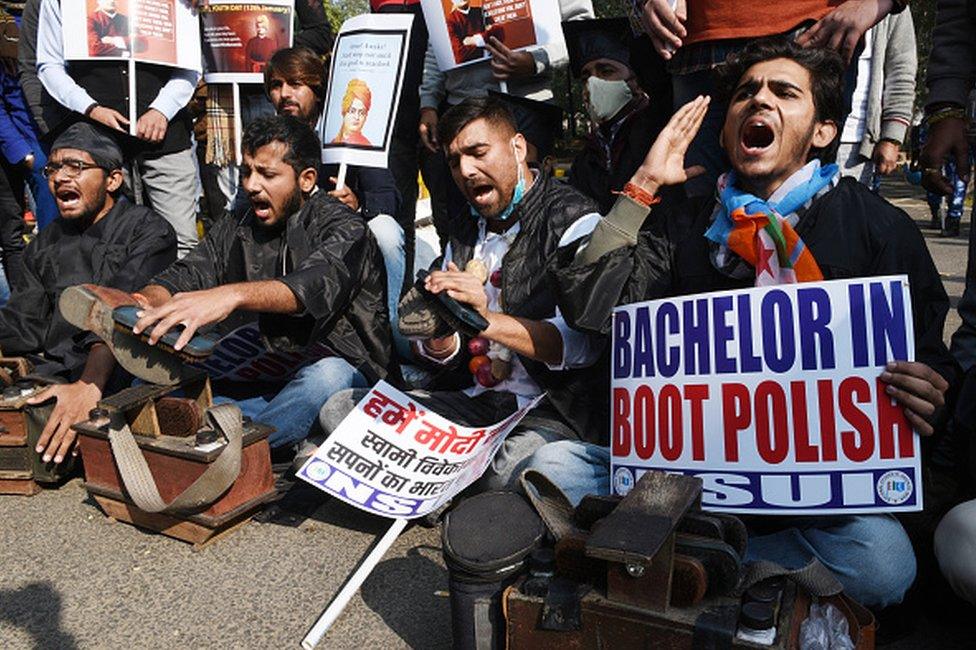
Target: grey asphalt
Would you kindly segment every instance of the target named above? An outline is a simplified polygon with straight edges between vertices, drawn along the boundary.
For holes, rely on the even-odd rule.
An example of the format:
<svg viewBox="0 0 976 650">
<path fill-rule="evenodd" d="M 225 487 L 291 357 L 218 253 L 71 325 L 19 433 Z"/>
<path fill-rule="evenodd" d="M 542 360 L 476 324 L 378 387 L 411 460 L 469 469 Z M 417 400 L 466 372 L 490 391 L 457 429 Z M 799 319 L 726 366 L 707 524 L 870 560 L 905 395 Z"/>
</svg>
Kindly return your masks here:
<svg viewBox="0 0 976 650">
<path fill-rule="evenodd" d="M 376 537 L 383 532 L 386 523 L 330 500 L 297 528 L 253 521 L 229 536 L 197 552 L 181 542 L 108 520 L 88 497 L 77 478 L 57 490 L 49 490 L 31 498 L 0 496 L 0 648 L 294 648 Z M 441 557 L 438 531 L 412 526 L 398 539 L 319 647 L 330 648 L 448 648 L 450 644 L 446 574 Z M 961 294 L 966 262 L 967 214 L 961 238 L 945 239 L 926 228 L 922 228 L 954 305 Z M 891 647 L 898 649 L 972 647 L 974 627 L 948 627 L 923 618 L 913 635 Z M 921 227 L 927 224 L 927 209 L 919 191 L 895 181 L 885 185 L 884 194 L 915 217 Z M 948 336 L 959 322 L 953 311 L 945 330 Z"/>
</svg>

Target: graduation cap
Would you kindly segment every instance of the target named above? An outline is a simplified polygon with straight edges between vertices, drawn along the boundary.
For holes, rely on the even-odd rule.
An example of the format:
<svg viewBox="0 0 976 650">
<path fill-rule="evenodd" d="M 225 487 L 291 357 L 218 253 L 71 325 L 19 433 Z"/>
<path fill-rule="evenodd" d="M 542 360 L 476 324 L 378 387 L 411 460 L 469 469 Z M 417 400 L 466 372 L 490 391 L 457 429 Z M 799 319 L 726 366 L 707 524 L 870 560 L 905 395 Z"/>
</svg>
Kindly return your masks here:
<svg viewBox="0 0 976 650">
<path fill-rule="evenodd" d="M 502 101 L 512 112 L 516 120 L 518 131 L 537 149 L 539 162 L 552 153 L 556 136 L 562 132 L 563 108 L 553 103 L 537 101 L 505 93 L 489 90 L 489 95 L 498 100 Z"/>
<path fill-rule="evenodd" d="M 627 18 L 621 17 L 600 19 L 565 21 L 561 23 L 568 51 L 571 69 L 574 76 L 580 77 L 582 69 L 589 62 L 599 58 L 607 58 L 631 67 L 630 24 Z"/>
</svg>

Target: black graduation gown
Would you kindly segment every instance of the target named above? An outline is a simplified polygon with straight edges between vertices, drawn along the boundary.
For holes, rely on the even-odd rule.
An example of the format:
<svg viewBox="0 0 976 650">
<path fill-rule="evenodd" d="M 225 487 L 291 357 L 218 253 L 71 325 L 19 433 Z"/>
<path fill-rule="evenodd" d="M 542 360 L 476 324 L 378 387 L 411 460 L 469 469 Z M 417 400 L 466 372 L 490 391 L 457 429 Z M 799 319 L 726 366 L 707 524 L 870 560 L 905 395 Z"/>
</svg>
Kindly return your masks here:
<svg viewBox="0 0 976 650">
<path fill-rule="evenodd" d="M 616 200 L 616 195 L 632 177 L 646 156 L 663 125 L 652 115 L 650 103 L 645 99 L 643 104 L 624 118 L 619 129 L 611 141 L 609 159 L 599 137 L 592 133 L 587 140 L 585 148 L 573 161 L 569 179 L 571 185 L 598 203 L 601 214 L 607 214 Z"/>
<path fill-rule="evenodd" d="M 151 277 L 176 259 L 176 236 L 168 222 L 148 208 L 136 205 L 121 197 L 111 211 L 98 222 L 83 230 L 76 221 L 59 218 L 47 227 L 27 246 L 22 263 L 24 282 L 0 311 L 0 347 L 5 355 L 43 354 L 48 363 L 37 370 L 72 380 L 80 375 L 87 357 L 86 347 L 93 339 L 64 320 L 57 307 L 61 293 L 65 288 L 79 284 L 92 283 L 131 292 L 144 287 Z"/>
</svg>

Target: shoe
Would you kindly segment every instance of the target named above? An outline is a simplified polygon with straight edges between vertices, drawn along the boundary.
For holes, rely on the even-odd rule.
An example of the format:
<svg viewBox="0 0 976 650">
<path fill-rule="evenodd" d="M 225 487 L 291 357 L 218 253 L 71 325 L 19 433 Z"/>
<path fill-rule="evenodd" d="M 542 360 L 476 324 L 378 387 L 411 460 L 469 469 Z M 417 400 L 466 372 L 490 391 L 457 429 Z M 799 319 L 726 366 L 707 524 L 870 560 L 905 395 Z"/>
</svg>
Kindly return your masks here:
<svg viewBox="0 0 976 650">
<path fill-rule="evenodd" d="M 402 335 L 408 338 L 419 339 L 440 338 L 450 335 L 454 331 L 443 317 L 438 314 L 422 289 L 415 285 L 401 299 L 398 306 L 398 327 Z"/>
<path fill-rule="evenodd" d="M 174 385 L 199 376 L 202 370 L 185 365 L 177 355 L 160 347 L 150 345 L 135 335 L 117 325 L 112 313 L 116 308 L 137 305 L 137 301 L 129 294 L 115 289 L 93 285 L 78 285 L 64 289 L 59 300 L 59 309 L 65 320 L 82 330 L 91 331 L 102 339 L 110 349 L 119 365 L 134 376 L 149 383 L 161 385 Z"/>
<path fill-rule="evenodd" d="M 956 218 L 946 218 L 941 232 L 942 236 L 949 237 L 957 237 L 960 233 L 960 219 Z"/>
<path fill-rule="evenodd" d="M 941 209 L 935 213 L 931 214 L 930 220 L 929 227 L 934 230 L 941 230 L 943 226 L 942 223 L 942 213 Z"/>
</svg>

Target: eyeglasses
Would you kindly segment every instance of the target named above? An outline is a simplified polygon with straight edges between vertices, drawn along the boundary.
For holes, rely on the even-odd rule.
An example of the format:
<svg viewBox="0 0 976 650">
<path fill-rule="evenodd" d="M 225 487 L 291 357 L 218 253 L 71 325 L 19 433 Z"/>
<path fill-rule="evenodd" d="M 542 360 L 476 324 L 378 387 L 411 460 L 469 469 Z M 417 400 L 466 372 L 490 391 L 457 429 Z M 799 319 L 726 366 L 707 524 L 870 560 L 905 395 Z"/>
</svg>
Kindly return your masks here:
<svg viewBox="0 0 976 650">
<path fill-rule="evenodd" d="M 77 178 L 85 170 L 101 167 L 96 164 L 88 163 L 78 160 L 67 160 L 60 163 L 52 162 L 48 162 L 42 170 L 45 178 L 50 178 L 56 175 L 59 171 L 63 170 L 66 177 L 71 178 Z"/>
<path fill-rule="evenodd" d="M 353 115 L 353 116 L 357 116 L 365 118 L 368 114 L 368 110 L 364 108 L 351 108 L 346 112 Z"/>
</svg>

